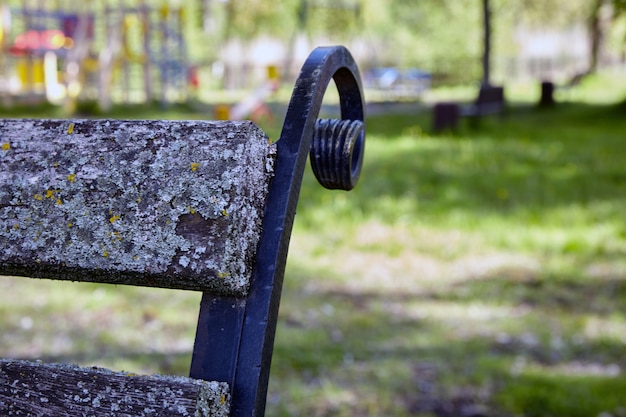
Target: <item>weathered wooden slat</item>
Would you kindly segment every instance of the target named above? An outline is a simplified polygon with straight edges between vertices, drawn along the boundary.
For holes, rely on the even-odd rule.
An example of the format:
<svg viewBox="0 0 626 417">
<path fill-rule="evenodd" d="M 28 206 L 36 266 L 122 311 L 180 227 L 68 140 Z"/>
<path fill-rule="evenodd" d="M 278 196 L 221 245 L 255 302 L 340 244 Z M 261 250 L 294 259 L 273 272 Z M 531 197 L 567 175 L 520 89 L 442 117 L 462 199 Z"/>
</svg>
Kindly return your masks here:
<svg viewBox="0 0 626 417">
<path fill-rule="evenodd" d="M 249 286 L 251 270 L 260 233 L 268 185 L 272 177 L 275 149 L 261 130 L 250 122 L 75 120 L 22 120 L 0 120 L 0 274 L 208 291 L 229 295 L 245 295 Z"/>
<path fill-rule="evenodd" d="M 230 397 L 228 385 L 224 383 L 197 380 L 188 378 L 156 375 L 144 376 L 122 373 L 117 373 L 101 368 L 81 368 L 73 365 L 61 364 L 44 364 L 40 362 L 16 361 L 1 359 L 0 364 L 0 416 L 56 417 L 79 416 L 110 417 L 150 416 L 161 417 L 187 416 L 202 417 L 227 417 L 230 411 Z"/>
</svg>

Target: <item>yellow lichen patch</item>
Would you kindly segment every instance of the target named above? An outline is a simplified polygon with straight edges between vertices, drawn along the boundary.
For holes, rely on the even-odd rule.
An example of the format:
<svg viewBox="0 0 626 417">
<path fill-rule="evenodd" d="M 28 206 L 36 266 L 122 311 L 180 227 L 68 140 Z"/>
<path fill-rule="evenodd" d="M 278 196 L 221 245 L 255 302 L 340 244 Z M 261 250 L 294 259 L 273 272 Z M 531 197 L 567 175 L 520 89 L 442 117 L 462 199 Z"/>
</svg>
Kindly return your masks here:
<svg viewBox="0 0 626 417">
<path fill-rule="evenodd" d="M 104 250 L 103 253 L 103 257 L 107 258 L 109 255 L 108 251 L 106 250 Z"/>
<path fill-rule="evenodd" d="M 73 182 L 77 181 L 76 180 L 76 174 L 69 174 L 67 177 L 68 181 Z"/>
<path fill-rule="evenodd" d="M 63 203 L 64 202 L 60 199 L 57 199 L 56 204 L 58 205 L 62 205 Z"/>
<path fill-rule="evenodd" d="M 115 223 L 115 221 L 119 220 L 121 217 L 118 215 L 112 215 L 109 219 L 109 220 L 111 224 Z"/>
<path fill-rule="evenodd" d="M 74 130 L 75 125 L 74 123 L 70 123 L 68 127 L 67 133 L 70 134 L 72 134 Z"/>
<path fill-rule="evenodd" d="M 226 209 L 222 209 L 221 214 L 226 217 L 228 217 L 228 213 Z"/>
<path fill-rule="evenodd" d="M 195 214 L 196 212 L 196 210 L 190 206 L 187 207 L 187 208 L 190 214 Z"/>
<path fill-rule="evenodd" d="M 70 228 L 73 227 L 73 223 L 69 222 L 71 223 L 69 223 L 66 225 Z"/>
<path fill-rule="evenodd" d="M 221 279 L 223 279 L 229 276 L 229 273 L 227 272 L 218 272 L 218 277 Z"/>
<path fill-rule="evenodd" d="M 226 400 L 226 396 L 224 395 L 222 395 L 220 399 L 220 404 L 223 405 L 225 404 Z"/>
<path fill-rule="evenodd" d="M 196 171 L 197 169 L 200 165 L 199 163 L 191 163 L 191 169 L 192 171 Z"/>
<path fill-rule="evenodd" d="M 2 146 L 2 150 L 6 151 L 10 150 L 11 146 L 10 143 L 2 143 L 1 148 Z"/>
<path fill-rule="evenodd" d="M 52 198 L 54 197 L 54 193 L 57 191 L 55 190 L 50 189 L 46 191 L 46 198 Z"/>
<path fill-rule="evenodd" d="M 34 194 L 33 198 L 36 200 L 41 201 L 43 200 L 43 196 L 40 194 Z"/>
</svg>

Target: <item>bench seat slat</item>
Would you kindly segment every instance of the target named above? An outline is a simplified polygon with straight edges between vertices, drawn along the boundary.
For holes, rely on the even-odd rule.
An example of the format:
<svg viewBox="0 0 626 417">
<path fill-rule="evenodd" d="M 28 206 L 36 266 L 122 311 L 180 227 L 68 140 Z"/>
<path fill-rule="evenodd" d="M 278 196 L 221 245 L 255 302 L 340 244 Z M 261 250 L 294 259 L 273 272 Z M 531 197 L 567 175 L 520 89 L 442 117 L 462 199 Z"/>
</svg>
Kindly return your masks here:
<svg viewBox="0 0 626 417">
<path fill-rule="evenodd" d="M 0 120 L 0 274 L 207 291 L 225 295 L 244 296 L 248 290 L 269 184 L 272 177 L 275 149 L 263 131 L 250 122 L 177 121 L 59 120 L 21 120 Z"/>
<path fill-rule="evenodd" d="M 170 417 L 178 416 L 199 417 L 227 417 L 230 411 L 230 397 L 228 384 L 211 381 L 202 381 L 189 378 L 157 375 L 144 376 L 115 372 L 100 368 L 83 368 L 73 365 L 10 360 L 1 359 L 0 364 L 0 406 L 5 416 L 26 415 L 36 417 L 60 417 L 85 415 L 101 417 L 139 416 Z"/>
</svg>

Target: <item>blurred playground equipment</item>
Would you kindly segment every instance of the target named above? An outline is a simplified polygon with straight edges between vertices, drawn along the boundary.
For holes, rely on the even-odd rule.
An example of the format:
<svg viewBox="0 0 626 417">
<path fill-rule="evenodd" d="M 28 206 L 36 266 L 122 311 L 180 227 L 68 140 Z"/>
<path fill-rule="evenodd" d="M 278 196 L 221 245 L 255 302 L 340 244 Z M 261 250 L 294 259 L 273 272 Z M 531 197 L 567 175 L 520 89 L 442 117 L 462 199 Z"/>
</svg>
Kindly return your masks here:
<svg viewBox="0 0 626 417">
<path fill-rule="evenodd" d="M 233 120 L 250 119 L 258 123 L 262 119 L 272 120 L 274 116 L 270 108 L 266 103 L 273 93 L 277 91 L 280 85 L 280 77 L 278 68 L 274 65 L 267 66 L 267 77 L 266 81 L 250 94 L 231 106 L 222 104 L 215 107 L 215 117 L 219 120 Z"/>
<path fill-rule="evenodd" d="M 138 0 L 133 8 L 117 1 L 31 0 L 18 3 L 19 7 L 0 2 L 0 100 L 3 104 L 47 102 L 64 105 L 71 111 L 78 101 L 97 102 L 102 110 L 109 110 L 113 102 L 132 103 L 155 101 L 166 104 L 186 101 L 198 84 L 197 71 L 189 63 L 184 35 L 185 17 L 184 9 L 165 4 L 156 8 Z"/>
</svg>

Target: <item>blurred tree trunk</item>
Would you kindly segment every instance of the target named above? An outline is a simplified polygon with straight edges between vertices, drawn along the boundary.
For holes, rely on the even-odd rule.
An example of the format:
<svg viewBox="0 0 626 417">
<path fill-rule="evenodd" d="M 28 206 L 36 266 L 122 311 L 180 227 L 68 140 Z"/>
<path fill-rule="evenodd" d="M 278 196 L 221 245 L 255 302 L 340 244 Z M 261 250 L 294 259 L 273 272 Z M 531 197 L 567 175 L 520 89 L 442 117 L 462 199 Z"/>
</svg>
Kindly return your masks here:
<svg viewBox="0 0 626 417">
<path fill-rule="evenodd" d="M 490 66 L 491 44 L 491 12 L 489 2 L 489 0 L 483 0 L 483 27 L 484 27 L 482 64 L 483 72 L 482 85 L 486 86 L 490 85 Z"/>
<path fill-rule="evenodd" d="M 589 21 L 590 57 L 587 73 L 592 73 L 597 70 L 599 51 L 600 53 L 600 47 L 602 36 L 600 20 L 600 11 L 604 0 L 595 0 L 592 9 Z"/>
<path fill-rule="evenodd" d="M 592 6 L 588 24 L 588 29 L 590 45 L 590 53 L 587 74 L 590 74 L 596 72 L 602 53 L 602 47 L 604 39 L 610 23 L 610 14 L 607 9 L 611 9 L 611 5 L 605 0 L 594 0 Z"/>
<path fill-rule="evenodd" d="M 225 19 L 224 32 L 222 41 L 226 46 L 233 40 L 235 31 L 236 7 L 236 0 L 230 0 L 226 2 L 225 13 Z M 234 81 L 233 69 L 230 63 L 225 61 L 223 66 L 222 83 L 222 88 L 227 90 L 233 88 L 235 80 Z M 224 45 L 221 46 L 224 48 Z"/>
<path fill-rule="evenodd" d="M 297 24 L 290 37 L 288 43 L 287 52 L 284 64 L 282 79 L 290 80 L 293 74 L 291 74 L 294 61 L 296 44 L 299 36 L 300 35 L 305 32 L 308 25 L 309 7 L 308 0 L 300 0 L 297 12 L 298 16 Z"/>
</svg>

